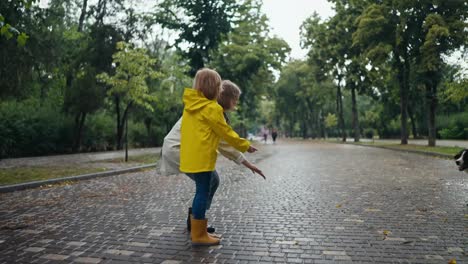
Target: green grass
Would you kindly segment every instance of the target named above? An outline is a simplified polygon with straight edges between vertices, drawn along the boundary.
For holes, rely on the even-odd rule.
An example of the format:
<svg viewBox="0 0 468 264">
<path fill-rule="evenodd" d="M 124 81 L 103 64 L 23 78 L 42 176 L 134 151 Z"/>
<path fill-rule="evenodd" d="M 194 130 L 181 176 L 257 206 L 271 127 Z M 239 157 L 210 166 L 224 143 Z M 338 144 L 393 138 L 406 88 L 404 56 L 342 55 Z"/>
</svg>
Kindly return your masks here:
<svg viewBox="0 0 468 264">
<path fill-rule="evenodd" d="M 74 166 L 66 167 L 60 166 L 38 167 L 23 167 L 3 169 L 0 170 L 0 185 L 8 185 L 36 181 L 79 175 L 98 172 L 108 171 L 108 168 L 95 168 L 76 165 Z M 129 163 L 134 163 L 128 167 L 136 166 L 135 162 L 140 165 L 155 163 L 159 159 L 159 155 L 151 154 L 143 154 L 145 155 L 129 156 Z M 104 163 L 103 166 L 107 163 L 120 163 L 125 164 L 124 157 L 115 159 L 96 161 L 92 163 Z"/>
<path fill-rule="evenodd" d="M 412 144 L 404 145 L 388 142 L 382 142 L 377 141 L 373 142 L 347 142 L 347 144 L 352 144 L 370 146 L 375 146 L 394 149 L 405 150 L 417 151 L 421 152 L 438 154 L 451 155 L 455 155 L 463 149 L 462 147 L 456 147 L 440 146 L 432 147 L 421 145 L 416 145 Z M 336 143 L 343 143 L 334 139 L 328 139 L 327 142 Z"/>
<path fill-rule="evenodd" d="M 75 167 L 28 167 L 14 168 L 4 169 L 0 170 L 0 185 L 8 185 L 21 183 L 35 181 L 72 176 L 90 173 L 97 172 L 101 172 L 107 170 L 104 168 L 82 168 L 74 166 Z"/>
<path fill-rule="evenodd" d="M 60 166 L 40 167 L 23 167 L 4 169 L 0 169 L 0 185 L 8 185 L 36 181 L 79 175 L 98 172 L 108 171 L 110 169 L 104 168 L 82 167 L 78 165 L 67 167 Z M 128 163 L 132 163 L 130 167 L 138 165 L 155 163 L 159 159 L 159 155 L 151 154 L 143 154 L 145 155 L 129 156 Z M 96 161 L 92 163 L 120 163 L 125 164 L 124 157 L 115 159 Z"/>
<path fill-rule="evenodd" d="M 432 147 L 419 145 L 391 145 L 387 147 L 398 149 L 402 149 L 406 150 L 406 149 L 419 151 L 426 152 L 441 154 L 454 155 L 456 154 L 464 148 L 457 147 L 453 147 L 441 146 Z"/>
<path fill-rule="evenodd" d="M 456 154 L 464 148 L 458 147 L 454 147 L 440 146 L 432 147 L 421 145 L 407 144 L 409 145 L 402 145 L 393 143 L 377 142 L 359 142 L 357 143 L 351 143 L 354 144 L 364 145 L 375 146 L 379 146 L 387 148 L 397 149 L 404 150 L 411 150 L 424 152 L 429 153 L 441 154 L 454 155 Z"/>
</svg>

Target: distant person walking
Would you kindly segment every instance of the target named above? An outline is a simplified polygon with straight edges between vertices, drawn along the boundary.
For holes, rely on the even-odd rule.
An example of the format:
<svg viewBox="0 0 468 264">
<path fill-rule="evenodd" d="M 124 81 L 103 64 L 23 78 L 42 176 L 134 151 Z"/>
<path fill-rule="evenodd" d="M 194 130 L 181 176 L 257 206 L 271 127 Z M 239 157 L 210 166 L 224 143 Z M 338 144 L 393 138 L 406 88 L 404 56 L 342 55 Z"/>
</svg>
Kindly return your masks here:
<svg viewBox="0 0 468 264">
<path fill-rule="evenodd" d="M 264 143 L 265 144 L 267 143 L 268 133 L 268 129 L 267 129 L 264 127 L 263 126 L 261 132 L 263 137 Z"/>
<path fill-rule="evenodd" d="M 272 133 L 271 134 L 273 142 L 273 144 L 275 144 L 277 136 L 278 136 L 277 130 L 276 129 L 272 129 Z"/>
</svg>

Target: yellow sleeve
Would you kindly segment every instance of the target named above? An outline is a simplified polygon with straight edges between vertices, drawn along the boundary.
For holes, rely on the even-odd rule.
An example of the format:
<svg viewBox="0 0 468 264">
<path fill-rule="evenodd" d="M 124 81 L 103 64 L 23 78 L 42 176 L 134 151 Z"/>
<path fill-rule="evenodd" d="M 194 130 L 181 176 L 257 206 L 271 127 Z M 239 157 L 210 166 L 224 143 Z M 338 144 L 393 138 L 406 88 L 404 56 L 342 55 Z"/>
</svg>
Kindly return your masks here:
<svg viewBox="0 0 468 264">
<path fill-rule="evenodd" d="M 222 139 L 241 152 L 246 152 L 250 145 L 249 141 L 239 136 L 226 122 L 223 115 L 222 109 L 219 105 L 219 107 L 214 107 L 205 112 L 205 110 L 202 114 L 205 118 L 210 126 L 217 135 Z"/>
</svg>

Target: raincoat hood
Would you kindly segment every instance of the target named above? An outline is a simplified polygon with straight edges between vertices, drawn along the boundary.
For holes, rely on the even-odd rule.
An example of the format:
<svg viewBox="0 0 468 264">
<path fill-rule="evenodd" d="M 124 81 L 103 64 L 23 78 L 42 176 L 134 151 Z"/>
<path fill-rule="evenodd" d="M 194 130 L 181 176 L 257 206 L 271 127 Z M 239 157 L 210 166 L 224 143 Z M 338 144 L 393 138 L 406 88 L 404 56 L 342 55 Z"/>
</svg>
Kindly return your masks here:
<svg viewBox="0 0 468 264">
<path fill-rule="evenodd" d="M 183 96 L 184 110 L 190 112 L 194 112 L 198 111 L 206 106 L 215 102 L 217 103 L 216 100 L 210 100 L 205 97 L 200 91 L 190 88 L 185 88 Z"/>
</svg>

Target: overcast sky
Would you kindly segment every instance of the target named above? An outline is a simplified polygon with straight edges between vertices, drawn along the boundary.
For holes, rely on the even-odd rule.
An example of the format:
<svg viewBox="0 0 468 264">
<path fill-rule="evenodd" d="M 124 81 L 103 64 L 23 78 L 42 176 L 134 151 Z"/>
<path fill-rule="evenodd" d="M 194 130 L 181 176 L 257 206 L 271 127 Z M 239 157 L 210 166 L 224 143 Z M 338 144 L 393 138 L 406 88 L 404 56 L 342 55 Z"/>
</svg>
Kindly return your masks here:
<svg viewBox="0 0 468 264">
<path fill-rule="evenodd" d="M 304 20 L 315 12 L 316 12 L 324 19 L 332 16 L 334 12 L 330 3 L 325 0 L 263 0 L 263 11 L 269 18 L 269 23 L 272 28 L 272 32 L 286 41 L 292 49 L 291 53 L 291 57 L 296 58 L 305 58 L 306 52 L 300 48 L 300 30 L 299 28 Z"/>
</svg>

